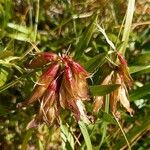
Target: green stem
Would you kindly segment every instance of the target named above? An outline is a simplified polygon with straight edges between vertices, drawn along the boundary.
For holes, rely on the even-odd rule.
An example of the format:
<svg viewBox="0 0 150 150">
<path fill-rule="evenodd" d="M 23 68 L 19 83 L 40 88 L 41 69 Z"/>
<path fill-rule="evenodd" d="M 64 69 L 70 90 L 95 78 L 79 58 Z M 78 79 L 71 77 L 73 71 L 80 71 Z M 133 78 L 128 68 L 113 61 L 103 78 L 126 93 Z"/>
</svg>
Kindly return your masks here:
<svg viewBox="0 0 150 150">
<path fill-rule="evenodd" d="M 39 8 L 40 0 L 36 0 L 36 6 L 35 19 L 34 32 L 34 41 L 36 41 L 37 31 L 38 26 L 39 14 Z"/>
<path fill-rule="evenodd" d="M 105 139 L 107 131 L 107 123 L 105 122 L 104 121 L 102 125 L 103 131 L 102 138 L 100 144 L 99 143 L 99 148 L 97 149 L 100 149 Z M 105 112 L 108 113 L 109 113 L 109 95 L 106 95 L 106 99 L 105 103 L 106 101 L 105 106 Z"/>
<path fill-rule="evenodd" d="M 123 135 L 125 139 L 128 146 L 129 150 L 131 150 L 131 147 L 128 140 L 122 127 L 115 115 L 113 114 L 114 117 Z"/>
<path fill-rule="evenodd" d="M 120 50 L 124 56 L 124 54 L 125 54 L 129 38 L 129 37 L 131 30 L 132 23 L 133 17 L 134 12 L 135 0 L 128 0 L 128 6 L 126 14 L 126 19 L 124 28 L 123 37 L 122 38 L 123 44 Z"/>
<path fill-rule="evenodd" d="M 33 26 L 33 22 L 32 17 L 33 17 L 32 10 L 32 8 L 33 10 L 32 5 L 30 0 L 28 0 L 29 10 L 29 21 L 31 29 Z"/>
</svg>

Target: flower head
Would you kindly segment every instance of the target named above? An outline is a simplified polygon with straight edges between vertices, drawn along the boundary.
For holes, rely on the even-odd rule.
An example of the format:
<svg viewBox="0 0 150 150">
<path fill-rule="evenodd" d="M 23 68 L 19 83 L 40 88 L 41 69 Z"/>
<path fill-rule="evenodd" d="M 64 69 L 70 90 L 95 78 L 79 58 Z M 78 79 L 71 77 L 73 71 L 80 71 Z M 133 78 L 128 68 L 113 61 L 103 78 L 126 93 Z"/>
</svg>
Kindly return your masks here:
<svg viewBox="0 0 150 150">
<path fill-rule="evenodd" d="M 117 107 L 118 109 L 118 103 L 120 102 L 122 105 L 130 114 L 132 117 L 133 112 L 132 107 L 131 109 L 128 97 L 128 92 L 127 88 L 130 88 L 132 84 L 132 80 L 133 81 L 129 73 L 129 72 L 126 60 L 125 60 L 121 54 L 118 54 L 119 63 L 118 66 L 117 70 L 112 71 L 103 81 L 101 84 L 103 85 L 107 85 L 111 83 L 112 84 L 118 84 L 121 86 L 110 94 L 110 105 L 112 113 L 118 117 L 119 117 L 119 113 Z M 96 96 L 95 98 L 93 110 L 94 113 L 97 113 L 99 110 L 105 103 L 104 104 L 105 97 L 101 96 Z"/>
<path fill-rule="evenodd" d="M 76 120 L 78 121 L 81 119 L 85 121 L 85 122 L 89 122 L 84 105 L 81 100 L 85 100 L 89 99 L 88 90 L 88 86 L 86 80 L 89 76 L 89 73 L 78 63 L 74 61 L 71 57 L 67 56 L 59 56 L 55 54 L 51 53 L 40 53 L 37 57 L 30 61 L 29 65 L 31 65 L 31 68 L 35 68 L 39 66 L 51 63 L 50 64 L 47 70 L 43 72 L 38 81 L 38 83 L 35 87 L 32 94 L 28 100 L 22 103 L 18 103 L 18 107 L 22 107 L 29 104 L 33 103 L 38 100 L 40 102 L 40 106 L 38 114 L 34 117 L 28 125 L 28 128 L 37 126 L 40 122 L 45 122 L 49 124 L 52 124 L 58 116 L 61 108 L 70 110 L 73 114 Z"/>
</svg>

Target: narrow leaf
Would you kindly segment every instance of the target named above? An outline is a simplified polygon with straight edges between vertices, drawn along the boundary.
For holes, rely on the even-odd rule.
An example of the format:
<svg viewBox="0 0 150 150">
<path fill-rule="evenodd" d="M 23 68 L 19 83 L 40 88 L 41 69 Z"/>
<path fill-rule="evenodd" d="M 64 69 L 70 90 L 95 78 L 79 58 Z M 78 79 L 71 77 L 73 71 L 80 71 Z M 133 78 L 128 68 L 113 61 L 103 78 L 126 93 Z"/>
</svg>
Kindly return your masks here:
<svg viewBox="0 0 150 150">
<path fill-rule="evenodd" d="M 90 91 L 93 96 L 103 96 L 110 93 L 115 90 L 121 85 L 118 84 L 112 84 L 108 85 L 102 85 L 90 86 Z"/>
<path fill-rule="evenodd" d="M 90 41 L 95 30 L 95 26 L 97 25 L 95 25 L 97 18 L 97 13 L 94 18 L 94 20 L 92 20 L 91 24 L 88 26 L 86 30 L 83 34 L 77 46 L 76 52 L 75 55 L 75 59 L 79 59 L 82 55 L 84 51 L 87 47 Z"/>
<path fill-rule="evenodd" d="M 128 0 L 128 6 L 127 10 L 126 15 L 125 25 L 122 39 L 123 43 L 122 47 L 121 47 L 120 51 L 124 54 L 126 50 L 128 42 L 131 29 L 133 17 L 134 10 L 135 4 L 135 0 Z"/>
<path fill-rule="evenodd" d="M 74 139 L 72 135 L 69 131 L 68 127 L 64 125 L 61 124 L 61 130 L 62 144 L 63 150 L 74 150 Z"/>
<path fill-rule="evenodd" d="M 136 124 L 130 129 L 126 135 L 128 140 L 130 144 L 132 144 L 136 141 L 140 139 L 141 139 L 142 132 L 143 134 L 145 131 L 150 129 L 150 119 L 146 118 L 149 116 L 145 115 L 147 116 L 143 116 L 141 120 L 138 120 L 139 124 L 136 125 Z M 120 137 L 118 141 L 116 141 L 117 145 L 115 143 L 115 147 L 111 148 L 114 149 L 119 149 L 117 150 L 122 149 L 126 149 L 126 145 L 127 146 L 123 137 Z"/>
<path fill-rule="evenodd" d="M 87 71 L 92 72 L 99 67 L 103 65 L 105 61 L 104 61 L 107 54 L 108 53 L 104 53 L 100 54 L 96 56 L 93 58 L 92 58 L 84 65 Z"/>
<path fill-rule="evenodd" d="M 8 27 L 9 27 L 18 31 L 26 34 L 30 34 L 32 30 L 30 30 L 32 29 L 25 26 L 20 25 L 12 23 L 8 23 Z"/>
<path fill-rule="evenodd" d="M 33 40 L 33 35 L 31 34 L 32 35 L 28 34 L 20 33 L 15 33 L 13 34 L 8 34 L 9 37 L 17 40 L 24 41 L 28 41 L 32 42 Z"/>
<path fill-rule="evenodd" d="M 111 114 L 107 113 L 103 111 L 102 110 L 102 115 L 101 119 L 105 122 L 113 124 L 116 124 L 117 126 L 117 122 L 116 121 Z"/>
<path fill-rule="evenodd" d="M 148 84 L 146 85 L 142 86 L 144 87 L 140 87 L 135 90 L 131 92 L 130 97 L 131 101 L 138 100 L 141 98 L 143 98 L 145 96 L 150 94 L 150 84 Z"/>
<path fill-rule="evenodd" d="M 133 64 L 140 65 L 149 65 L 150 63 L 150 53 L 146 52 L 148 53 L 141 54 L 136 57 L 135 58 Z"/>
<path fill-rule="evenodd" d="M 28 142 L 32 135 L 32 130 L 28 130 L 25 135 L 22 145 L 22 148 L 20 149 L 25 150 L 28 148 Z"/>
<path fill-rule="evenodd" d="M 143 70 L 150 69 L 150 65 L 146 66 L 130 66 L 129 69 L 131 74 L 139 72 L 142 72 Z"/>
<path fill-rule="evenodd" d="M 1 68 L 0 69 L 0 87 L 4 85 L 7 80 L 9 73 L 8 68 L 7 70 L 3 67 Z"/>
<path fill-rule="evenodd" d="M 83 136 L 87 147 L 87 150 L 92 150 L 93 149 L 92 146 L 89 134 L 85 124 L 83 123 L 85 122 L 79 121 L 78 123 Z"/>
</svg>

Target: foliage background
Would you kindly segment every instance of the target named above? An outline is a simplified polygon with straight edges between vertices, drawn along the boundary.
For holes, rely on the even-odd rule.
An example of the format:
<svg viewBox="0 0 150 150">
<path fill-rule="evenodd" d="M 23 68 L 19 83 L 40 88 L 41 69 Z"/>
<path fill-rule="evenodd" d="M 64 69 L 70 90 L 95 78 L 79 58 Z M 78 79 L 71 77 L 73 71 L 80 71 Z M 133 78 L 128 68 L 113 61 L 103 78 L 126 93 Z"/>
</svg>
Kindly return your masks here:
<svg viewBox="0 0 150 150">
<path fill-rule="evenodd" d="M 92 143 L 93 149 L 108 149 L 127 149 L 127 144 L 119 127 L 116 123 L 111 113 L 104 113 L 102 109 L 97 117 L 97 122 L 88 126 L 84 126 L 82 133 L 78 125 L 74 120 L 67 112 L 63 112 L 62 123 L 61 128 L 57 125 L 50 126 L 42 125 L 35 129 L 26 130 L 27 123 L 29 122 L 36 111 L 37 106 L 30 106 L 23 110 L 16 109 L 16 104 L 26 99 L 32 91 L 35 82 L 40 74 L 39 70 L 36 72 L 24 69 L 24 62 L 30 58 L 34 52 L 50 51 L 58 53 L 62 53 L 67 50 L 74 55 L 78 61 L 84 65 L 93 57 L 111 50 L 109 45 L 106 41 L 104 36 L 98 31 L 96 25 L 93 23 L 95 18 L 100 26 L 104 28 L 107 36 L 115 45 L 118 51 L 124 43 L 122 40 L 123 32 L 127 26 L 120 26 L 123 22 L 129 4 L 128 1 L 122 0 L 71 0 L 8 0 L 0 0 L 0 149 L 87 149 L 84 136 L 90 138 Z M 130 99 L 132 107 L 135 111 L 134 117 L 130 117 L 123 109 L 120 110 L 122 115 L 120 123 L 126 135 L 132 149 L 141 150 L 149 149 L 150 145 L 150 121 L 149 117 L 150 111 L 150 75 L 149 77 L 150 69 L 150 25 L 150 0 L 137 0 L 135 4 L 135 9 L 131 29 L 127 34 L 130 34 L 125 55 L 128 62 L 131 74 L 134 80 L 134 85 L 130 92 Z M 99 84 L 100 80 L 97 72 L 93 79 L 95 85 Z M 91 112 L 93 102 L 91 101 L 87 106 L 88 111 Z M 96 59 L 95 66 L 100 65 L 103 70 L 102 64 Z M 100 58 L 105 62 L 105 55 Z M 105 77 L 105 72 L 100 74 Z M 86 133 L 87 129 L 89 134 Z"/>
</svg>

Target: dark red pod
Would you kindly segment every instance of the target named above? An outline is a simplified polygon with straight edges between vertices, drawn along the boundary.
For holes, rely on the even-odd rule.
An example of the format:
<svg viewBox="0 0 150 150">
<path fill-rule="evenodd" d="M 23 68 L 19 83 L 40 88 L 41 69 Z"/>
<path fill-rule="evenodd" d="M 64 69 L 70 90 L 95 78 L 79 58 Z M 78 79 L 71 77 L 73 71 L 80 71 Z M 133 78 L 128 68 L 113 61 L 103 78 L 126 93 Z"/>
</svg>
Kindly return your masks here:
<svg viewBox="0 0 150 150">
<path fill-rule="evenodd" d="M 121 75 L 122 79 L 127 85 L 129 87 L 133 86 L 132 85 L 133 80 L 129 73 L 129 69 L 126 61 L 124 57 L 120 54 L 118 54 L 118 58 L 120 63 L 119 66 L 119 74 Z"/>
<path fill-rule="evenodd" d="M 66 64 L 64 71 L 64 78 L 65 86 L 66 86 L 68 90 L 73 92 L 73 90 L 75 87 L 75 83 L 73 75 L 71 68 L 67 65 Z"/>
<path fill-rule="evenodd" d="M 26 101 L 22 103 L 20 103 L 16 106 L 21 107 L 25 105 L 30 104 L 34 102 L 38 99 L 41 98 L 48 87 L 54 79 L 59 69 L 59 64 L 53 63 L 55 64 L 51 64 L 51 65 L 41 76 L 33 91 L 33 93 L 30 98 Z"/>
<path fill-rule="evenodd" d="M 125 65 L 127 67 L 128 66 L 126 61 L 124 57 L 122 56 L 123 55 L 118 53 L 118 57 L 120 64 Z"/>
<path fill-rule="evenodd" d="M 58 99 L 58 92 L 57 94 L 58 84 L 57 79 L 54 79 L 50 85 L 48 87 L 45 93 L 44 94 L 44 95 L 42 99 L 43 104 L 43 108 L 46 109 L 50 107 L 54 104 L 54 101 Z"/>
<path fill-rule="evenodd" d="M 56 61 L 58 57 L 58 55 L 54 53 L 50 52 L 41 52 L 43 53 L 38 53 L 34 56 L 36 57 L 34 58 L 29 62 L 25 64 L 25 67 L 32 69 L 36 68 L 41 67 L 46 64 L 52 61 Z"/>
<path fill-rule="evenodd" d="M 65 56 L 64 59 L 68 64 L 70 66 L 74 73 L 78 74 L 82 74 L 86 77 L 89 77 L 90 74 L 83 68 L 85 67 L 83 67 L 77 62 L 76 62 L 69 57 L 67 56 Z"/>
</svg>

